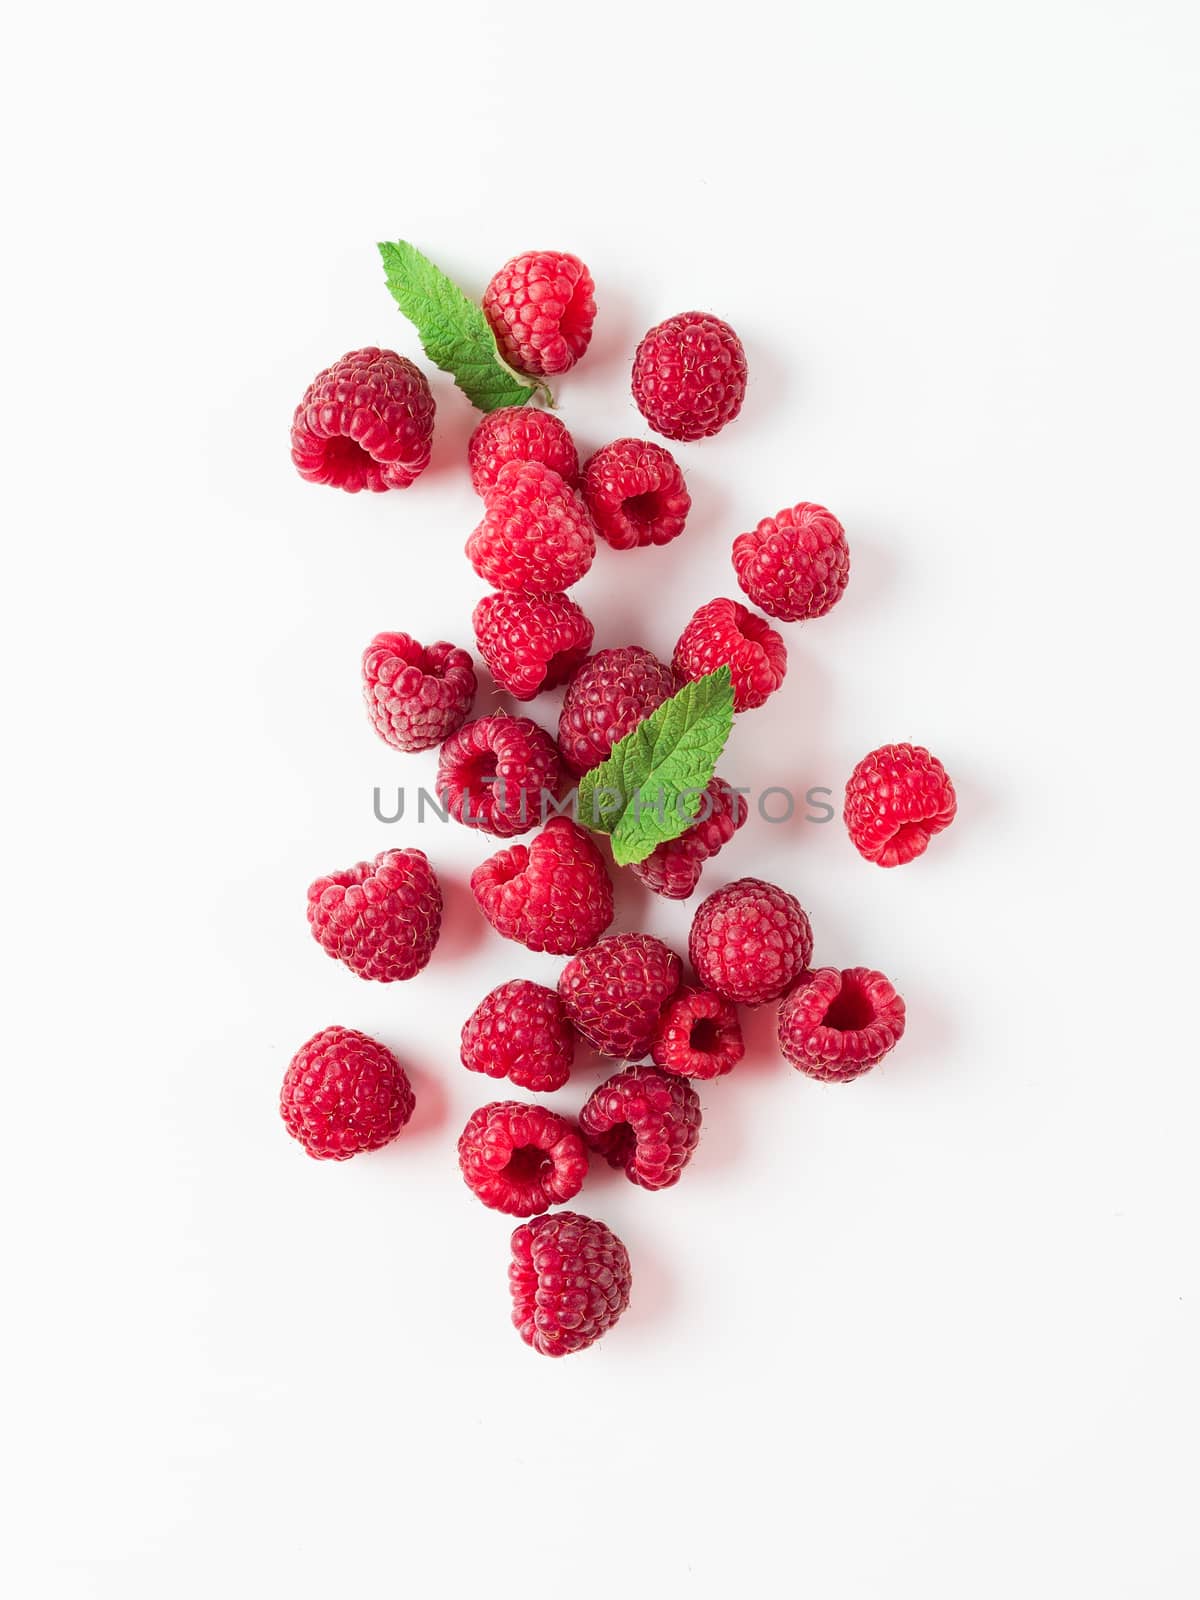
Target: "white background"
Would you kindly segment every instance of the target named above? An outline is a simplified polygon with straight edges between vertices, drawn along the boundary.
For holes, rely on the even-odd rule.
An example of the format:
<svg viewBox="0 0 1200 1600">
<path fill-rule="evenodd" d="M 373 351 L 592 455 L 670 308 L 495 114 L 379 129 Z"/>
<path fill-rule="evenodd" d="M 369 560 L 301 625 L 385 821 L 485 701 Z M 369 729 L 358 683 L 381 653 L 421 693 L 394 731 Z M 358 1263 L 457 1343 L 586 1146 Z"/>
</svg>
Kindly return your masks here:
<svg viewBox="0 0 1200 1600">
<path fill-rule="evenodd" d="M 62 1597 L 801 1593 L 839 1598 L 1195 1595 L 1196 1337 L 1195 716 L 1186 687 L 1196 575 L 1196 23 L 1181 3 L 879 4 L 834 6 L 277 6 L 30 8 L 9 26 L 6 84 L 5 685 L 8 692 L 4 1151 L 12 1595 Z M 599 1170 L 578 1201 L 626 1239 L 635 1268 L 632 1309 L 599 1347 L 557 1364 L 529 1352 L 507 1322 L 507 1220 L 478 1206 L 456 1174 L 454 1139 L 492 1086 L 457 1063 L 459 1023 L 494 982 L 558 969 L 491 935 L 469 902 L 467 875 L 493 846 L 464 830 L 375 823 L 371 788 L 432 780 L 434 757 L 400 758 L 372 735 L 359 701 L 358 654 L 378 628 L 467 643 L 478 585 L 461 552 L 478 510 L 463 464 L 474 413 L 440 373 L 434 465 L 410 492 L 357 499 L 301 483 L 287 459 L 290 412 L 315 371 L 367 342 L 421 355 L 383 285 L 376 240 L 414 239 L 476 294 L 507 257 L 531 246 L 575 250 L 593 269 L 599 313 L 591 352 L 557 388 L 562 414 L 586 450 L 642 427 L 627 386 L 633 345 L 650 323 L 693 306 L 725 316 L 745 339 L 752 380 L 742 417 L 716 440 L 678 448 L 695 501 L 686 536 L 663 551 L 601 555 L 577 593 L 605 646 L 639 641 L 665 654 L 694 605 L 732 588 L 731 538 L 786 503 L 812 498 L 843 518 L 854 554 L 850 590 L 829 619 L 789 633 L 790 675 L 768 708 L 739 720 L 723 770 L 738 783 L 839 786 L 862 753 L 889 739 L 927 742 L 956 779 L 960 818 L 919 863 L 889 874 L 859 860 L 840 826 L 749 824 L 707 873 L 706 888 L 754 872 L 794 889 L 811 913 L 821 962 L 880 966 L 908 998 L 909 1032 L 887 1065 L 852 1087 L 819 1087 L 780 1062 L 766 1012 L 748 1019 L 751 1058 L 704 1093 L 703 1143 L 678 1189 L 650 1196 Z M 429 851 L 448 894 L 444 938 L 427 973 L 406 986 L 364 985 L 314 947 L 302 911 L 312 877 L 403 843 Z M 376 1033 L 411 1067 L 419 1112 L 391 1149 L 341 1165 L 308 1162 L 277 1119 L 277 1088 L 292 1051 L 332 1021 Z M 689 913 L 622 884 L 617 924 L 685 942 Z M 555 1103 L 575 1109 L 603 1071 L 587 1056 Z"/>
</svg>

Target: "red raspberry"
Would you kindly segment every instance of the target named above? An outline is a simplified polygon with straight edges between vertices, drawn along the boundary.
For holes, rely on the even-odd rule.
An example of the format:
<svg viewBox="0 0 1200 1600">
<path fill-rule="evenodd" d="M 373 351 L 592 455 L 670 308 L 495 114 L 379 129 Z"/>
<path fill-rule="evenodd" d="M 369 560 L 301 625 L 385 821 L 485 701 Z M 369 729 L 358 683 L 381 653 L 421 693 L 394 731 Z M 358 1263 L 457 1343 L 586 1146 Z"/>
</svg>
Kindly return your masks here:
<svg viewBox="0 0 1200 1600">
<path fill-rule="evenodd" d="M 564 699 L 558 727 L 558 740 L 562 757 L 570 770 L 579 776 L 602 762 L 610 754 L 612 747 L 676 691 L 673 671 L 649 651 L 632 645 L 625 648 L 602 650 L 584 662 L 571 680 Z"/>
<path fill-rule="evenodd" d="M 525 1342 L 544 1356 L 559 1357 L 587 1348 L 611 1328 L 629 1304 L 631 1280 L 629 1257 L 624 1245 L 604 1224 L 571 1211 L 538 1217 L 517 1227 L 512 1234 L 509 1279 L 513 1305 L 512 1322 Z"/>
<path fill-rule="evenodd" d="M 349 353 L 311 382 L 294 414 L 291 433 L 291 456 L 301 476 L 311 482 L 333 485 L 352 493 L 365 489 L 378 492 L 411 485 L 430 461 L 435 404 L 426 378 L 412 362 L 390 351 L 370 347 Z"/>
<path fill-rule="evenodd" d="M 583 355 L 589 344 L 596 312 L 593 281 L 585 265 L 575 255 L 548 251 L 531 251 L 513 258 L 493 276 L 484 293 L 482 305 L 504 360 L 517 370 L 533 376 L 553 375 L 568 371 Z"/>
<path fill-rule="evenodd" d="M 530 406 L 513 406 L 498 409 L 485 415 L 472 433 L 468 446 L 468 463 L 473 486 L 480 496 L 495 483 L 501 469 L 511 461 L 538 461 L 556 472 L 573 488 L 579 479 L 579 458 L 573 438 L 564 424 L 557 416 Z"/>
<path fill-rule="evenodd" d="M 593 454 L 583 468 L 583 494 L 599 532 L 612 548 L 621 550 L 669 543 L 683 531 L 691 502 L 680 468 L 667 450 L 654 442 L 622 437 Z"/>
<path fill-rule="evenodd" d="M 701 1112 L 699 1098 L 687 1080 L 645 1065 L 628 1067 L 599 1086 L 586 1101 L 580 1116 L 580 1126 L 589 1147 L 603 1156 L 610 1166 L 624 1171 L 630 1181 L 650 1191 L 675 1185 L 699 1142 Z"/>
<path fill-rule="evenodd" d="M 813 950 L 810 920 L 794 896 L 776 886 L 753 878 L 742 878 L 709 895 L 699 906 L 692 924 L 689 945 L 690 960 L 703 985 L 732 1001 L 752 1006 L 778 999 L 807 967 Z"/>
<path fill-rule="evenodd" d="M 748 370 L 742 343 L 732 328 L 721 319 L 699 312 L 687 312 L 673 317 L 649 330 L 640 343 L 635 354 L 632 377 L 633 396 L 643 416 L 655 431 L 674 440 L 695 440 L 714 435 L 738 415 L 744 399 Z"/>
<path fill-rule="evenodd" d="M 568 1080 L 574 1056 L 575 1036 L 556 992 L 528 980 L 512 980 L 491 991 L 470 1016 L 462 1030 L 461 1057 L 464 1067 L 496 1079 L 506 1077 L 513 1083 L 534 1093 L 550 1093 L 562 1087 Z"/>
<path fill-rule="evenodd" d="M 663 1007 L 679 987 L 683 971 L 679 957 L 660 940 L 644 933 L 629 933 L 602 939 L 569 962 L 559 977 L 559 993 L 571 1023 L 601 1054 L 620 1059 L 636 1060 L 647 1054 Z"/>
<path fill-rule="evenodd" d="M 786 674 L 787 654 L 783 639 L 765 620 L 731 599 L 717 598 L 698 609 L 684 629 L 676 645 L 673 660 L 674 670 L 683 681 L 696 681 L 727 663 L 731 668 L 736 712 L 760 707 L 781 684 Z"/>
<path fill-rule="evenodd" d="M 584 829 L 565 817 L 554 817 L 529 845 L 515 845 L 504 849 L 477 867 L 470 878 L 471 889 L 486 919 L 498 933 L 536 951 L 572 956 L 593 942 L 613 920 L 613 887 L 600 852 Z"/>
<path fill-rule="evenodd" d="M 394 1054 L 377 1041 L 355 1030 L 333 1025 L 314 1035 L 294 1056 L 285 1074 L 279 1107 L 287 1130 L 314 1159 L 345 1160 L 360 1152 L 380 1148 L 395 1138 L 411 1118 L 415 1102 L 409 1079 Z"/>
<path fill-rule="evenodd" d="M 849 1081 L 875 1066 L 897 1043 L 905 1029 L 905 1004 L 887 978 L 879 972 L 864 968 L 846 969 L 823 968 L 806 975 L 784 1001 L 779 1011 L 778 1027 L 780 1047 L 788 1062 L 807 1075 L 825 1081 Z"/>
<path fill-rule="evenodd" d="M 840 598 L 848 582 L 850 557 L 844 530 L 837 518 L 820 505 L 802 502 L 758 523 L 754 531 L 737 536 L 732 547 L 732 559 L 739 585 L 751 600 L 771 616 L 786 621 L 814 619 L 826 614 Z"/>
<path fill-rule="evenodd" d="M 466 543 L 466 552 L 476 572 L 496 589 L 531 593 L 564 591 L 588 573 L 595 554 L 595 531 L 582 499 L 551 469 L 535 462 L 510 462 L 502 469 L 495 484 L 485 494 L 485 515 Z"/>
<path fill-rule="evenodd" d="M 670 1002 L 662 1014 L 652 1043 L 651 1056 L 656 1065 L 666 1071 L 690 1078 L 711 1079 L 728 1073 L 744 1056 L 744 1042 L 736 1009 L 732 1003 L 712 991 L 684 986 Z"/>
<path fill-rule="evenodd" d="M 470 711 L 476 690 L 476 674 L 469 654 L 442 640 L 425 648 L 405 632 L 387 632 L 377 634 L 363 655 L 362 667 L 365 705 L 374 728 L 382 739 L 394 748 L 406 752 L 418 752 L 437 745 L 460 727 Z"/>
<path fill-rule="evenodd" d="M 951 824 L 957 811 L 955 790 L 941 763 L 926 748 L 903 743 L 882 746 L 866 755 L 855 768 L 847 784 L 844 820 L 854 846 L 866 859 L 886 868 L 906 863 L 923 853 L 933 836 Z"/>
<path fill-rule="evenodd" d="M 694 892 L 700 879 L 704 863 L 718 852 L 745 823 L 748 813 L 747 801 L 719 777 L 713 777 L 701 802 L 700 818 L 677 838 L 660 844 L 646 857 L 631 866 L 634 876 L 653 891 L 669 899 L 686 899 Z"/>
<path fill-rule="evenodd" d="M 473 625 L 479 650 L 496 683 L 522 702 L 532 699 L 540 692 L 565 683 L 588 654 L 593 638 L 593 627 L 579 607 L 563 594 L 497 594 L 485 596 L 474 609 Z"/>
<path fill-rule="evenodd" d="M 438 940 L 442 911 L 442 895 L 436 874 L 422 851 L 415 849 L 382 851 L 372 862 L 361 862 L 349 869 L 319 878 L 308 888 L 308 920 L 314 937 L 330 956 L 337 958 L 364 979 L 386 982 L 409 979 L 427 965 Z"/>
<path fill-rule="evenodd" d="M 528 1217 L 573 1198 L 580 1190 L 588 1168 L 587 1152 L 576 1126 L 546 1107 L 509 1101 L 486 1104 L 472 1113 L 458 1142 L 459 1165 L 468 1187 L 487 1206 L 513 1216 Z"/>
<path fill-rule="evenodd" d="M 461 823 L 504 838 L 523 833 L 543 821 L 543 808 L 560 790 L 564 776 L 557 747 L 548 733 L 528 718 L 494 714 L 469 723 L 447 741 L 440 754 L 436 790 L 452 816 Z"/>
</svg>

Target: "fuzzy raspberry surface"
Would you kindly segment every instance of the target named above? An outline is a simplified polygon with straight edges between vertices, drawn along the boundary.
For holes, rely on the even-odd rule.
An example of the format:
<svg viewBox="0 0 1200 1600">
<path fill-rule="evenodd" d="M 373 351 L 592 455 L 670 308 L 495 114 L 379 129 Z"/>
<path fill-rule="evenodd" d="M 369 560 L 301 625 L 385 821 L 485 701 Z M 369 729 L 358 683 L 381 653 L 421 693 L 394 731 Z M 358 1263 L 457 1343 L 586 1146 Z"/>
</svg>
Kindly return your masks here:
<svg viewBox="0 0 1200 1600">
<path fill-rule="evenodd" d="M 281 1091 L 280 1111 L 287 1130 L 313 1159 L 344 1161 L 361 1152 L 378 1149 L 395 1138 L 411 1118 L 415 1101 L 409 1078 L 393 1053 L 382 1044 L 357 1030 L 333 1025 L 316 1034 L 301 1047 L 288 1066 Z"/>
<path fill-rule="evenodd" d="M 739 535 L 732 546 L 732 559 L 738 583 L 749 599 L 774 618 L 786 621 L 813 619 L 826 615 L 843 594 L 849 578 L 850 555 L 844 529 L 836 517 L 821 505 L 801 502 L 759 522 L 753 531 Z"/>
<path fill-rule="evenodd" d="M 580 1116 L 580 1127 L 588 1146 L 635 1184 L 649 1190 L 665 1189 L 677 1183 L 699 1140 L 701 1121 L 700 1100 L 688 1080 L 647 1065 L 632 1065 L 602 1083 L 586 1101 Z"/>
<path fill-rule="evenodd" d="M 484 293 L 482 306 L 504 360 L 515 369 L 532 376 L 551 376 L 568 371 L 584 354 L 590 341 L 596 310 L 593 280 L 584 263 L 573 254 L 551 251 L 530 251 L 514 257 L 493 276 Z"/>
<path fill-rule="evenodd" d="M 307 915 L 312 934 L 327 954 L 339 960 L 363 979 L 385 982 L 410 979 L 427 965 L 439 937 L 443 899 L 437 877 L 423 851 L 411 849 L 383 851 L 372 860 L 319 878 L 308 889 Z"/>
<path fill-rule="evenodd" d="M 461 727 L 471 709 L 478 681 L 469 653 L 441 640 L 425 647 L 405 632 L 378 633 L 363 654 L 362 667 L 364 698 L 370 720 L 379 736 L 395 749 L 408 753 L 421 751 L 437 745 Z"/>
<path fill-rule="evenodd" d="M 550 593 L 534 595 L 507 593 L 485 596 L 474 609 L 473 624 L 478 649 L 497 684 L 523 702 L 534 698 L 537 694 L 567 682 L 590 651 L 594 628 L 577 604 L 564 595 Z"/>
<path fill-rule="evenodd" d="M 587 1348 L 612 1328 L 629 1304 L 631 1285 L 630 1261 L 624 1244 L 603 1223 L 571 1211 L 541 1216 L 513 1230 L 509 1274 L 513 1322 L 523 1340 L 541 1355 L 561 1357 Z"/>
<path fill-rule="evenodd" d="M 525 1217 L 535 1215 L 578 1194 L 589 1166 L 587 1152 L 576 1125 L 546 1107 L 504 1100 L 487 1104 L 473 1112 L 458 1141 L 459 1166 L 466 1184 L 484 1205 L 512 1216 Z"/>
<path fill-rule="evenodd" d="M 463 1026 L 460 1057 L 465 1068 L 495 1078 L 503 1078 L 534 1093 L 550 1093 L 562 1087 L 569 1079 L 575 1048 L 575 1035 L 556 992 L 529 980 L 513 980 L 496 987 L 479 1004 Z"/>
<path fill-rule="evenodd" d="M 536 951 L 572 956 L 592 943 L 612 921 L 614 906 L 613 887 L 602 855 L 588 834 L 566 816 L 553 818 L 529 844 L 509 846 L 481 864 L 471 875 L 470 886 L 485 918 L 498 933 Z"/>
<path fill-rule="evenodd" d="M 574 774 L 581 775 L 606 759 L 615 744 L 676 692 L 673 670 L 646 649 L 632 646 L 599 651 L 582 663 L 572 678 L 563 701 L 558 728 L 558 743 L 564 762 Z"/>
<path fill-rule="evenodd" d="M 953 822 L 958 807 L 954 787 L 941 762 L 924 747 L 901 743 L 882 746 L 866 755 L 854 769 L 847 784 L 843 818 L 851 839 L 861 856 L 885 868 L 908 863 L 926 850 L 931 839 Z"/>
<path fill-rule="evenodd" d="M 756 879 L 743 877 L 709 895 L 698 907 L 691 929 L 688 954 L 702 984 L 730 1001 L 752 1006 L 778 999 L 808 966 L 812 951 L 812 934 L 809 919 L 795 896 L 775 885 Z"/>
<path fill-rule="evenodd" d="M 729 598 L 718 598 L 700 607 L 685 627 L 675 647 L 672 666 L 683 681 L 695 681 L 723 665 L 730 665 L 736 712 L 759 708 L 784 681 L 787 665 L 787 651 L 782 637 L 761 617 Z"/>
<path fill-rule="evenodd" d="M 504 466 L 484 496 L 485 515 L 467 541 L 466 552 L 477 574 L 496 589 L 523 593 L 562 592 L 580 580 L 591 567 L 596 548 L 593 522 L 581 498 L 554 470 L 537 462 L 513 461 Z"/>
<path fill-rule="evenodd" d="M 591 456 L 583 468 L 583 494 L 600 535 L 616 550 L 667 544 L 683 532 L 691 502 L 681 470 L 666 448 L 653 442 L 624 437 L 608 444 Z"/>
<path fill-rule="evenodd" d="M 826 967 L 805 975 L 783 1002 L 779 1012 L 778 1033 L 781 1051 L 792 1065 L 809 1076 L 824 1081 L 850 1081 L 882 1061 L 905 1032 L 905 1005 L 884 974 L 862 967 L 842 970 Z"/>
<path fill-rule="evenodd" d="M 678 989 L 682 976 L 682 962 L 664 942 L 645 933 L 627 933 L 606 938 L 579 953 L 564 969 L 559 980 L 559 993 L 571 1024 L 604 1056 L 634 1060 L 647 1055 L 663 1006 Z"/>
<path fill-rule="evenodd" d="M 727 1074 L 743 1058 L 745 1046 L 736 1007 L 729 1001 L 712 991 L 690 986 L 680 989 L 662 1012 L 652 1043 L 651 1056 L 655 1065 L 668 1072 L 695 1079 L 708 1080 Z"/>
<path fill-rule="evenodd" d="M 646 421 L 657 432 L 672 440 L 695 440 L 714 435 L 739 414 L 748 382 L 744 349 L 734 329 L 717 317 L 696 311 L 679 314 L 650 329 L 636 348 L 631 381 L 634 399 Z"/>
<path fill-rule="evenodd" d="M 577 487 L 580 469 L 576 445 L 567 427 L 557 416 L 530 406 L 502 407 L 485 415 L 475 428 L 468 443 L 468 463 L 472 485 L 481 496 L 494 484 L 502 468 L 513 461 L 539 462 L 557 473 L 570 486 Z"/>
<path fill-rule="evenodd" d="M 558 794 L 565 778 L 557 747 L 550 735 L 529 718 L 494 714 L 468 723 L 442 745 L 437 774 L 437 792 L 451 815 L 460 823 L 504 838 L 529 831 L 543 820 L 543 805 Z"/>
<path fill-rule="evenodd" d="M 369 347 L 351 352 L 317 375 L 296 407 L 291 430 L 291 456 L 300 475 L 307 481 L 334 486 L 353 493 L 364 489 L 377 492 L 410 486 L 430 462 L 435 406 L 427 379 L 412 362 L 390 351 Z"/>
<path fill-rule="evenodd" d="M 748 806 L 745 797 L 736 793 L 722 778 L 714 777 L 702 798 L 699 818 L 679 837 L 659 844 L 647 857 L 632 865 L 631 870 L 635 877 L 653 891 L 669 899 L 688 899 L 698 886 L 705 862 L 714 857 L 748 818 Z"/>
</svg>

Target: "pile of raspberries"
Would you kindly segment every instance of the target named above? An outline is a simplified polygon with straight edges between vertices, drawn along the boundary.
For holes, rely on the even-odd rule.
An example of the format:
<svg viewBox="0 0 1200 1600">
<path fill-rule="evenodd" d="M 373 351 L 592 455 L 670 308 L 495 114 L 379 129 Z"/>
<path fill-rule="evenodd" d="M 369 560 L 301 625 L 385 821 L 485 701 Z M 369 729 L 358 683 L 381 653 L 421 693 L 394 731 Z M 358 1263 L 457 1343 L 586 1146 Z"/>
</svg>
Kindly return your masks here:
<svg viewBox="0 0 1200 1600">
<path fill-rule="evenodd" d="M 658 938 L 636 932 L 612 935 L 614 870 L 592 835 L 563 814 L 542 823 L 541 797 L 567 789 L 681 686 L 728 664 L 738 714 L 758 708 L 784 683 L 786 643 L 771 623 L 818 619 L 841 599 L 850 573 L 846 535 L 835 515 L 811 502 L 784 509 L 733 540 L 731 558 L 739 589 L 766 616 L 727 596 L 705 603 L 683 627 L 669 665 L 637 644 L 592 653 L 593 625 L 567 592 L 590 570 L 600 539 L 619 552 L 668 543 L 683 535 L 691 503 L 681 469 L 666 447 L 649 439 L 619 438 L 580 462 L 574 439 L 554 414 L 517 406 L 486 414 L 469 441 L 467 466 L 484 508 L 465 553 L 492 590 L 472 616 L 476 647 L 494 682 L 521 703 L 566 684 L 556 737 L 529 717 L 496 713 L 470 720 L 478 673 L 467 650 L 393 631 L 373 638 L 361 661 L 366 708 L 377 735 L 401 753 L 440 747 L 438 787 L 457 822 L 508 842 L 473 872 L 470 885 L 481 914 L 504 939 L 567 959 L 554 990 L 518 977 L 486 994 L 462 1026 L 462 1066 L 536 1097 L 568 1083 L 579 1039 L 617 1066 L 571 1119 L 535 1101 L 497 1097 L 472 1113 L 457 1143 L 462 1180 L 483 1205 L 520 1220 L 511 1238 L 512 1319 L 522 1338 L 542 1355 L 563 1356 L 592 1344 L 616 1322 L 629 1302 L 631 1271 L 626 1247 L 602 1222 L 568 1209 L 598 1157 L 646 1191 L 678 1184 L 698 1144 L 702 1112 L 694 1083 L 733 1072 L 744 1053 L 738 1007 L 777 1006 L 779 1050 L 798 1071 L 825 1082 L 848 1082 L 882 1061 L 904 1034 L 906 1006 L 887 977 L 872 968 L 814 966 L 810 920 L 794 893 L 752 877 L 719 886 L 697 904 L 685 961 Z M 294 414 L 291 454 L 302 477 L 352 492 L 409 487 L 428 464 L 435 406 L 426 377 L 406 358 L 370 347 L 350 353 L 315 379 Z M 426 967 L 439 937 L 443 894 L 424 852 L 401 848 L 318 878 L 308 889 L 308 925 L 321 948 L 364 980 L 406 981 Z M 342 1160 L 392 1141 L 411 1118 L 415 1099 L 403 1066 L 383 1044 L 351 1028 L 329 1027 L 303 1045 L 287 1069 L 280 1103 L 285 1126 L 312 1158 Z M 738 417 L 748 381 L 743 344 L 725 321 L 690 311 L 654 326 L 636 347 L 632 394 L 648 427 L 669 440 L 701 440 Z M 591 274 L 574 255 L 534 251 L 511 260 L 489 283 L 482 305 L 506 362 L 538 377 L 566 372 L 588 349 L 595 312 Z M 924 748 L 901 742 L 869 752 L 846 783 L 844 823 L 860 855 L 884 868 L 911 862 L 955 816 L 955 791 L 940 762 Z M 681 901 L 696 893 L 705 865 L 748 819 L 745 798 L 715 776 L 697 822 L 630 869 L 653 892 Z"/>
</svg>

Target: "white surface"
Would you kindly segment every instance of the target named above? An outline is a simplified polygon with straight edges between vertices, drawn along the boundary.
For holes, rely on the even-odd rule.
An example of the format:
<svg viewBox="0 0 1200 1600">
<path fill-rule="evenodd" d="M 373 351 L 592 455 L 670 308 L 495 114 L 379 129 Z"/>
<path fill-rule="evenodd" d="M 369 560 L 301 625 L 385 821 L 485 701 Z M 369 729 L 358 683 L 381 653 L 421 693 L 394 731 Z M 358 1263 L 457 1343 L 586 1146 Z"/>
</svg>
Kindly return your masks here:
<svg viewBox="0 0 1200 1600">
<path fill-rule="evenodd" d="M 218 6 L 193 15 L 148 6 L 26 14 L 8 61 L 10 337 L 6 392 L 9 1006 L 5 1107 L 13 1595 L 132 1600 L 167 1595 L 802 1593 L 825 1597 L 1195 1594 L 1196 1058 L 1184 940 L 1194 929 L 1194 709 L 1181 696 L 1195 582 L 1195 14 L 1183 4 L 833 7 L 603 8 Z M 714 441 L 679 449 L 696 502 L 685 539 L 662 552 L 601 556 L 578 592 L 604 645 L 641 641 L 665 653 L 694 604 L 732 588 L 728 543 L 757 518 L 803 497 L 828 503 L 850 530 L 854 578 L 836 614 L 790 636 L 790 678 L 768 709 L 740 721 L 724 770 L 741 781 L 839 785 L 862 752 L 892 738 L 928 742 L 957 780 L 960 820 L 916 866 L 885 874 L 855 857 L 840 825 L 747 826 L 705 881 L 761 872 L 801 894 L 825 962 L 878 964 L 908 997 L 910 1031 L 888 1066 L 852 1087 L 821 1089 L 772 1057 L 769 1016 L 752 1019 L 753 1059 L 704 1093 L 703 1145 L 679 1189 L 654 1197 L 599 1171 L 579 1199 L 627 1240 L 635 1267 L 633 1308 L 599 1348 L 560 1364 L 537 1359 L 507 1325 L 506 1220 L 479 1207 L 456 1175 L 454 1138 L 491 1086 L 457 1064 L 460 1019 L 495 981 L 557 970 L 484 929 L 465 884 L 490 844 L 461 830 L 374 823 L 371 786 L 432 779 L 434 759 L 395 757 L 370 732 L 358 699 L 357 654 L 379 627 L 465 641 L 477 584 L 460 552 L 478 509 L 461 463 L 473 413 L 440 374 L 435 466 L 409 493 L 353 498 L 302 484 L 286 458 L 290 411 L 316 369 L 369 341 L 420 354 L 384 289 L 375 240 L 413 238 L 477 293 L 509 254 L 535 245 L 575 249 L 593 268 L 600 310 L 592 353 L 558 388 L 562 414 L 586 448 L 640 427 L 626 379 L 635 338 L 667 313 L 711 307 L 741 331 L 753 378 L 742 419 Z M 427 974 L 407 987 L 362 985 L 314 948 L 302 912 L 311 877 L 403 842 L 429 850 L 449 894 L 444 940 Z M 341 1166 L 311 1164 L 283 1134 L 274 1100 L 291 1051 L 332 1020 L 378 1033 L 412 1066 L 418 1118 L 389 1151 Z M 623 885 L 618 923 L 684 941 L 689 914 Z M 588 1060 L 558 1102 L 574 1108 L 600 1076 Z"/>
</svg>

